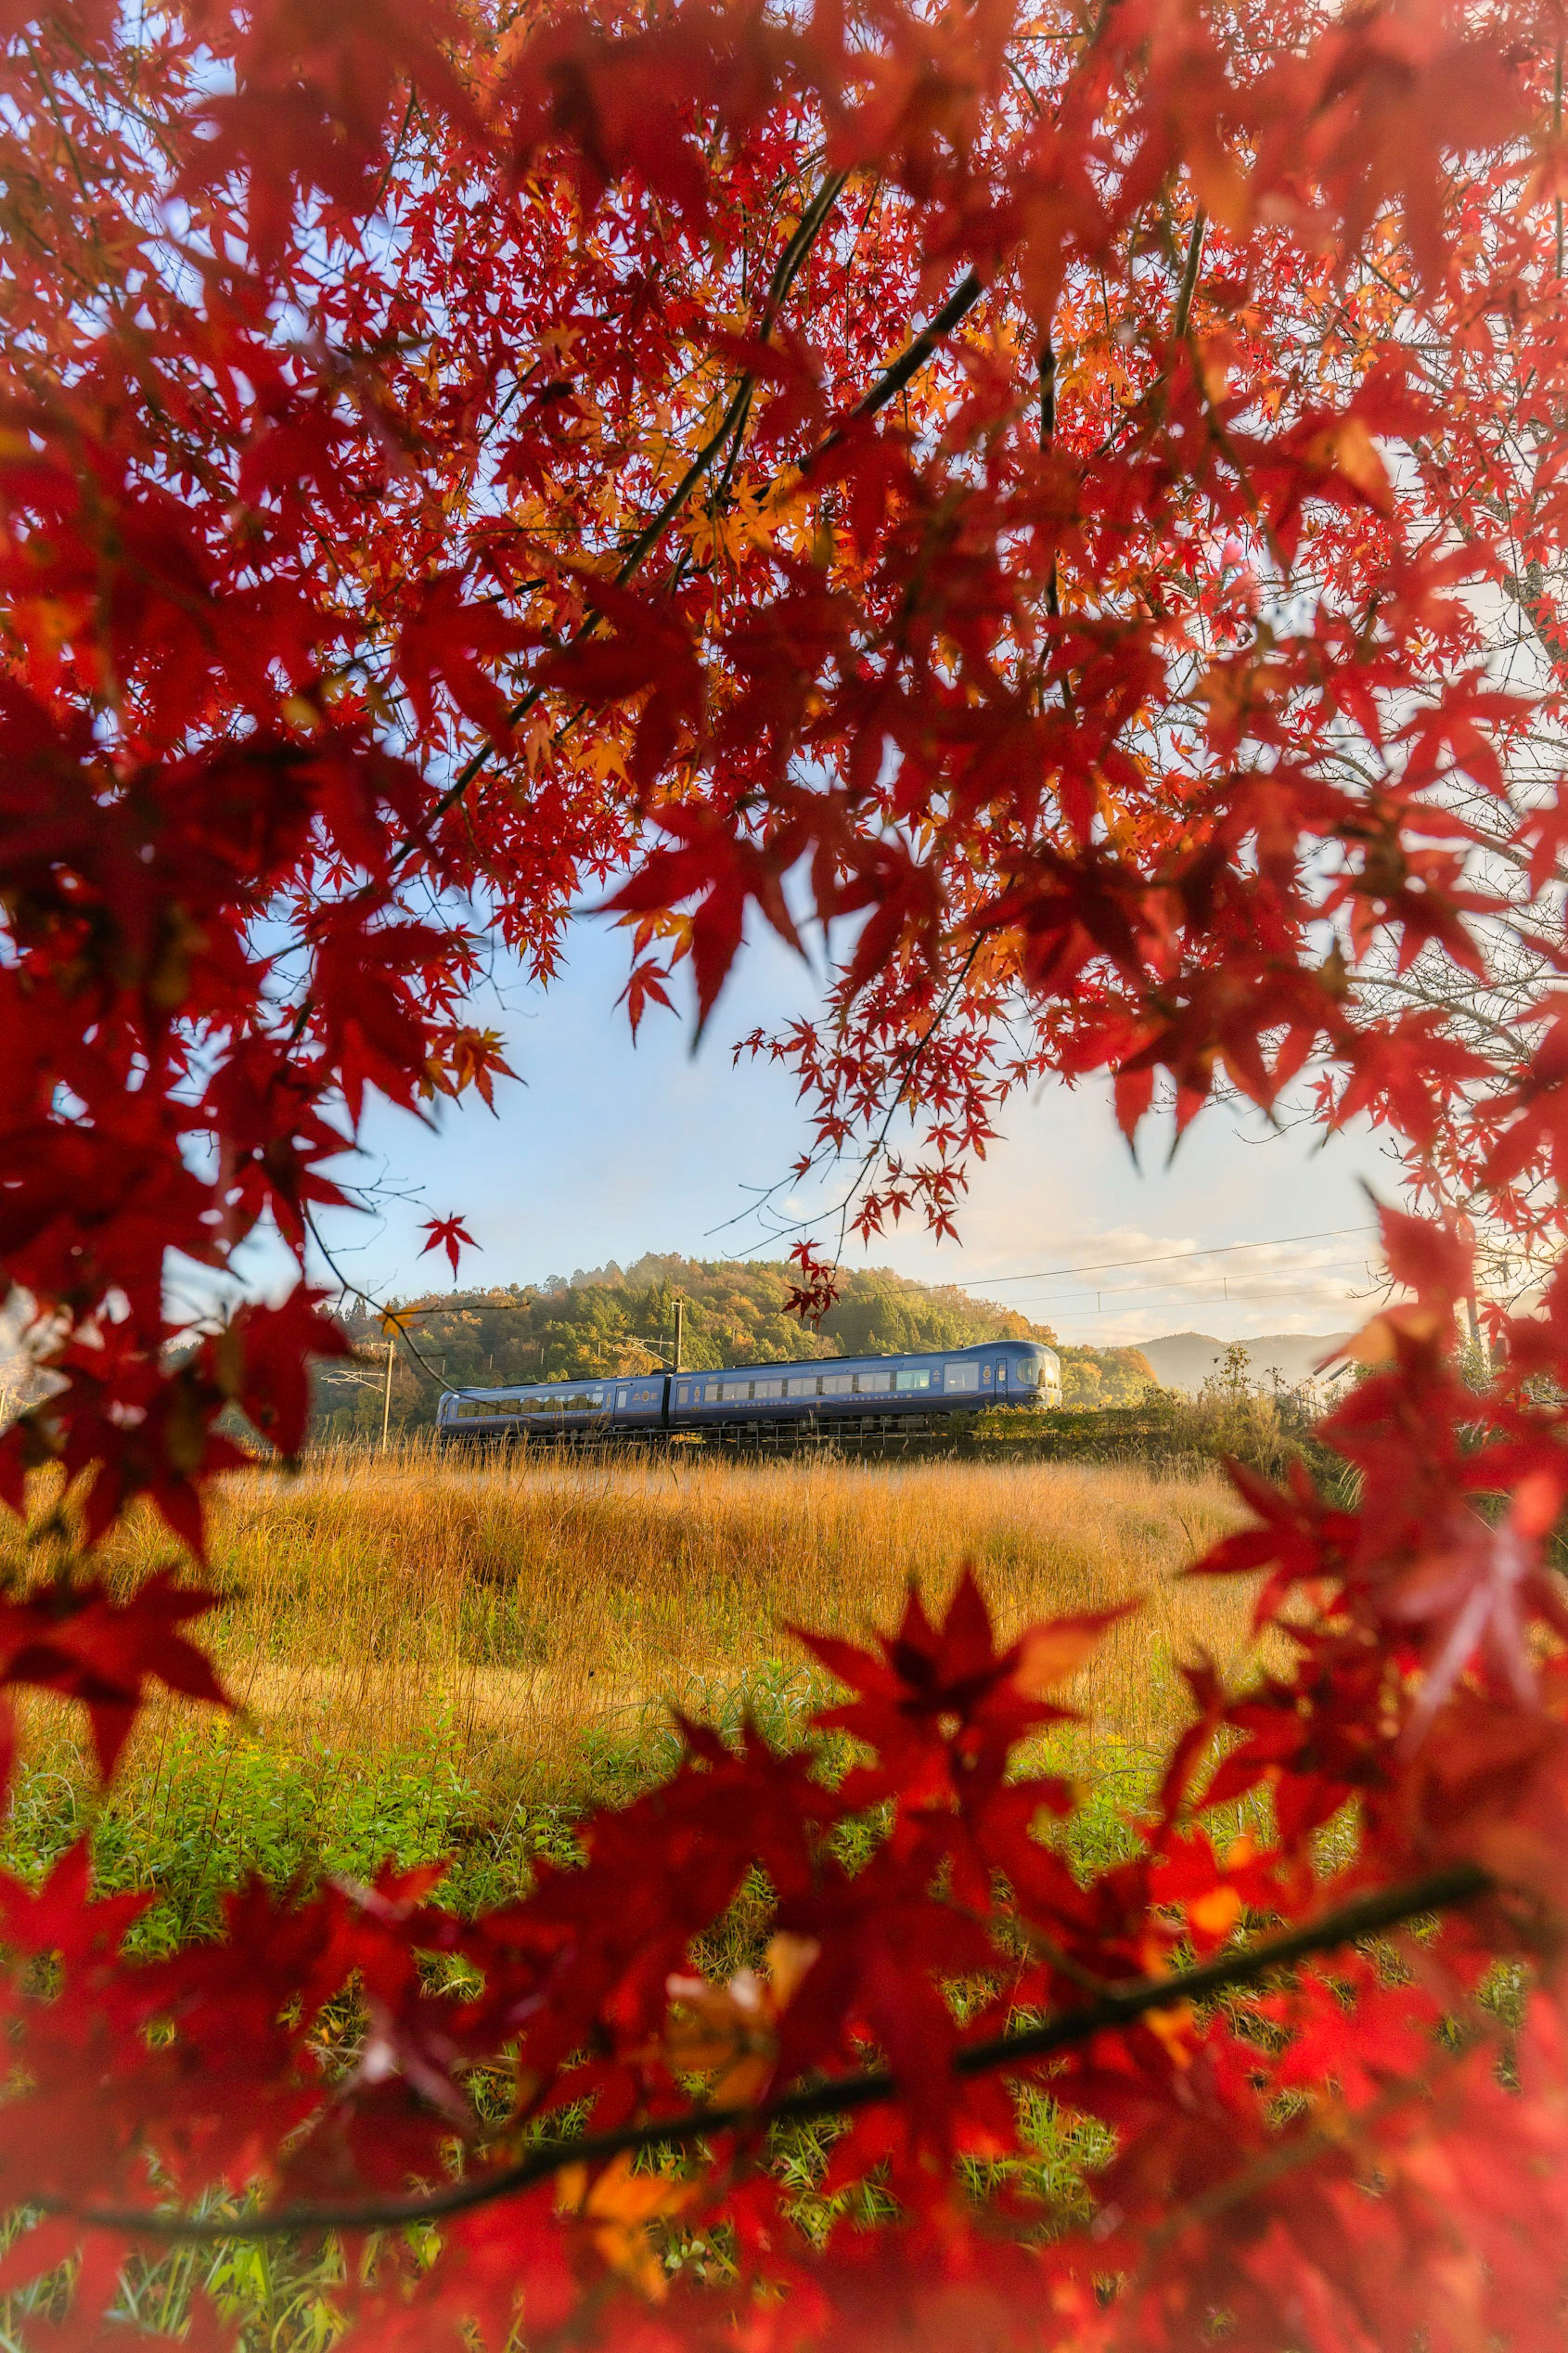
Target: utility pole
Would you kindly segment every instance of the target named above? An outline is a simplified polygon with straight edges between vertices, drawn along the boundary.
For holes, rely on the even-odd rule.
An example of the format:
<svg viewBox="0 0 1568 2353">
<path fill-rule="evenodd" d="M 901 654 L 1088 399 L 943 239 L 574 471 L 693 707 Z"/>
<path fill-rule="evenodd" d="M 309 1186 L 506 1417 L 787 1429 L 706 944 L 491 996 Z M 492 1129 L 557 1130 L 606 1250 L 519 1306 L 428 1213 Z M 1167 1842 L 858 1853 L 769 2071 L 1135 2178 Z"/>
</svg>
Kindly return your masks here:
<svg viewBox="0 0 1568 2353">
<path fill-rule="evenodd" d="M 395 1343 L 390 1332 L 386 1343 L 387 1354 L 386 1375 L 384 1398 L 384 1416 L 382 1438 L 382 1451 L 386 1451 L 389 1446 L 389 1423 Z"/>
<path fill-rule="evenodd" d="M 1471 1344 L 1477 1355 L 1482 1372 L 1489 1376 L 1491 1369 L 1489 1351 L 1479 1319 L 1477 1294 L 1473 1289 L 1468 1296 L 1466 1303 Z"/>
<path fill-rule="evenodd" d="M 678 1375 L 682 1369 L 684 1300 L 678 1294 L 674 1302 L 674 1330 L 673 1369 Z"/>
<path fill-rule="evenodd" d="M 1479 1314 L 1479 1303 L 1473 1261 L 1471 1287 L 1465 1302 L 1471 1345 L 1476 1354 L 1482 1375 L 1489 1377 L 1491 1368 L 1489 1353 Z M 1474 1221 L 1467 1215 L 1462 1213 L 1456 1224 L 1459 1240 L 1474 1247 L 1478 1239 Z"/>
</svg>

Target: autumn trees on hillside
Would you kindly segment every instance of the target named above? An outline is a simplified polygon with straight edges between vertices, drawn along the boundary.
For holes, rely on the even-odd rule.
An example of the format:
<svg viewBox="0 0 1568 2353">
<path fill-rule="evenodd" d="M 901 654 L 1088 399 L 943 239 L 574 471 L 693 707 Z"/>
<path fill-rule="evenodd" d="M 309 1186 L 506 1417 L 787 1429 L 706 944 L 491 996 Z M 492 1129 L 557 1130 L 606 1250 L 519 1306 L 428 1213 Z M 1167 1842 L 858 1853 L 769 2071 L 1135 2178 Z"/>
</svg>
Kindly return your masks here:
<svg viewBox="0 0 1568 2353">
<path fill-rule="evenodd" d="M 624 1271 L 616 1265 L 534 1286 L 406 1301 L 405 1368 L 395 1396 L 394 1415 L 399 1428 L 429 1424 L 440 1387 L 482 1386 L 656 1369 L 673 1361 L 675 1296 L 684 1301 L 682 1362 L 689 1367 L 960 1347 L 997 1336 L 1054 1338 L 1019 1314 L 948 1288 L 929 1288 L 880 1269 L 849 1272 L 818 1328 L 805 1327 L 787 1309 L 793 1277 L 785 1262 L 722 1261 L 708 1262 L 650 1254 Z M 318 1409 L 332 1433 L 346 1434 L 359 1416 L 335 1360 L 321 1366 Z M 367 1309 L 342 1319 L 355 1344 L 383 1339 L 381 1320 Z M 1111 1352 L 1096 1378 L 1152 1379 L 1147 1367 L 1111 1366 L 1123 1352 Z"/>
<path fill-rule="evenodd" d="M 244 1458 L 219 1419 L 234 1405 L 286 1455 L 305 1430 L 309 1358 L 343 1345 L 310 1290 L 220 1313 L 258 1230 L 305 1260 L 371 1092 L 413 1111 L 507 1077 L 475 992 L 496 945 L 548 976 L 584 893 L 626 918 L 632 1022 L 681 993 L 708 1023 L 750 921 L 829 943 L 822 1018 L 748 1043 L 799 1073 L 810 1158 L 837 1156 L 847 1223 L 952 1219 L 1007 1099 L 1046 1073 L 1106 1084 L 1130 1138 L 1184 1126 L 1222 1089 L 1279 1115 L 1374 1122 L 1402 1154 L 1412 1207 L 1383 1213 L 1396 1299 L 1359 1344 L 1367 1375 L 1325 1424 L 1357 1501 L 1243 1479 L 1251 1521 L 1198 1567 L 1255 1577 L 1277 1646 L 1243 1690 L 1189 1662 L 1193 1717 L 1127 1860 L 1079 1883 L 1051 1829 L 1072 1793 L 1026 1752 L 1099 1628 L 1068 1621 L 998 1638 L 972 1584 L 868 1650 L 815 1642 L 850 1698 L 821 1719 L 816 1765 L 701 1732 L 670 1786 L 584 1827 L 584 1859 L 508 1912 L 458 1921 L 428 1877 L 237 1902 L 224 1943 L 142 1970 L 116 1956 L 126 1908 L 91 1903 L 85 1848 L 36 1892 L 0 1879 L 11 2074 L 0 2105 L 0 2182 L 34 2218 L 4 2276 L 49 2269 L 85 2343 L 127 2262 L 219 2232 L 382 2231 L 341 2297 L 350 2342 L 939 2345 L 1534 2348 L 1560 2330 L 1566 2245 L 1562 1875 L 1568 1768 L 1556 1530 L 1568 1493 L 1568 1276 L 1493 1326 L 1486 1388 L 1458 1377 L 1454 1320 L 1476 1293 L 1474 1219 L 1554 1262 L 1568 1085 L 1559 763 L 1564 501 L 1563 24 L 1554 0 L 175 0 L 163 11 L 16 0 L 0 16 L 0 1256 L 49 1389 L 0 1440 L 0 1492 L 37 1527 L 0 1603 L 0 1680 L 79 1700 L 110 1770 L 151 1683 L 219 1696 L 191 1629 L 208 1599 L 172 1573 L 110 1593 L 89 1547 L 140 1497 L 200 1555 L 205 1483 Z M 1048 2103 L 1097 2166 L 1050 2204 L 1020 2152 Z M 757 1965 L 722 1986 L 694 1975 L 695 1938 L 746 1890 Z M 833 2113 L 804 2211 L 797 2149 L 762 2135 Z M 797 1303 L 832 1306 L 830 1258 L 802 1238 Z M 460 1201 L 429 1237 L 460 1250 Z"/>
</svg>

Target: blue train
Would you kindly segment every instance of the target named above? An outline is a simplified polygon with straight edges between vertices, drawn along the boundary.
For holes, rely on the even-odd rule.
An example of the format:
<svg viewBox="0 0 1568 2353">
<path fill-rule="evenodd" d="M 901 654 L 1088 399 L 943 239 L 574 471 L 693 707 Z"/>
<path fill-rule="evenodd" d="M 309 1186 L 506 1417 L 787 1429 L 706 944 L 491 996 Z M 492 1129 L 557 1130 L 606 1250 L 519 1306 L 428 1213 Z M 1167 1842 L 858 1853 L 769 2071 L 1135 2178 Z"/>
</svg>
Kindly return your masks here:
<svg viewBox="0 0 1568 2353">
<path fill-rule="evenodd" d="M 1039 1409 L 1061 1403 L 1059 1360 L 1052 1350 L 1036 1344 L 1005 1341 L 944 1352 L 761 1365 L 444 1392 L 437 1409 L 437 1432 L 443 1442 L 527 1438 L 531 1440 L 654 1439 L 676 1432 L 729 1443 L 835 1434 L 846 1437 L 940 1426 L 946 1417 L 1003 1404 Z"/>
</svg>

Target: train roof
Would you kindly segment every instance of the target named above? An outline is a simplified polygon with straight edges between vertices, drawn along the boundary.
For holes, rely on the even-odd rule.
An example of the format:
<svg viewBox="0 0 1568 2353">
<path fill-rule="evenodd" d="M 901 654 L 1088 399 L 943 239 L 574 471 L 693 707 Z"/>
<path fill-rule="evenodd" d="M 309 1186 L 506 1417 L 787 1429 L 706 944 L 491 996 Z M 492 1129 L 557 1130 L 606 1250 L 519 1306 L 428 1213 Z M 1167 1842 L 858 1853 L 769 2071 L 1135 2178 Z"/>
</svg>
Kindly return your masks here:
<svg viewBox="0 0 1568 2353">
<path fill-rule="evenodd" d="M 852 1366 L 900 1364 L 926 1364 L 939 1361 L 994 1356 L 998 1349 L 1045 1355 L 1054 1353 L 1043 1343 L 1006 1339 L 979 1343 L 958 1348 L 938 1346 L 925 1349 L 793 1360 L 782 1360 L 699 1367 L 684 1366 L 679 1377 L 791 1373 L 808 1374 L 829 1366 Z"/>
</svg>

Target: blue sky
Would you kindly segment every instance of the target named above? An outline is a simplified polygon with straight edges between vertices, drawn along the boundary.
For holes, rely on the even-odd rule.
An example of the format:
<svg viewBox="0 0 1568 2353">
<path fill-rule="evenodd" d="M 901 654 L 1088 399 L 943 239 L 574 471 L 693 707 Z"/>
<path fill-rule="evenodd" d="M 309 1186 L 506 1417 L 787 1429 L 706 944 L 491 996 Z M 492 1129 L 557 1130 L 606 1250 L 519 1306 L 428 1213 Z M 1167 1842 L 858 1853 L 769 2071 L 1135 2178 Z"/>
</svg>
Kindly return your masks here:
<svg viewBox="0 0 1568 2353">
<path fill-rule="evenodd" d="M 497 998 L 479 1017 L 501 1027 L 518 1082 L 499 1086 L 495 1117 L 477 1099 L 440 1106 L 434 1131 L 379 1103 L 367 1113 L 356 1175 L 385 1188 L 374 1217 L 335 1216 L 327 1229 L 340 1267 L 377 1297 L 448 1281 L 445 1259 L 419 1258 L 421 1219 L 461 1212 L 481 1250 L 464 1256 L 464 1280 L 525 1283 L 661 1250 L 704 1257 L 757 1253 L 763 1229 L 746 1213 L 756 1195 L 785 1176 L 805 1133 L 787 1074 L 731 1059 L 733 1038 L 813 1001 L 811 973 L 769 935 L 749 947 L 695 1057 L 689 1018 L 651 1012 L 635 1046 L 616 1001 L 626 973 L 626 936 L 588 918 L 577 923 L 568 968 L 546 994 L 502 973 Z M 1391 1191 L 1393 1172 L 1368 1137 L 1352 1136 L 1315 1152 L 1303 1134 L 1267 1136 L 1260 1124 L 1217 1109 L 1202 1117 L 1167 1167 L 1167 1136 L 1150 1136 L 1135 1170 L 1098 1082 L 1072 1092 L 1055 1086 L 1009 1109 L 1005 1140 L 976 1171 L 956 1247 L 909 1227 L 849 1257 L 926 1280 L 954 1282 L 1016 1304 L 1072 1341 L 1110 1345 L 1194 1327 L 1225 1337 L 1276 1331 L 1330 1332 L 1363 1319 L 1369 1285 L 1366 1178 Z M 1254 1241 L 1275 1248 L 1197 1254 Z"/>
</svg>

